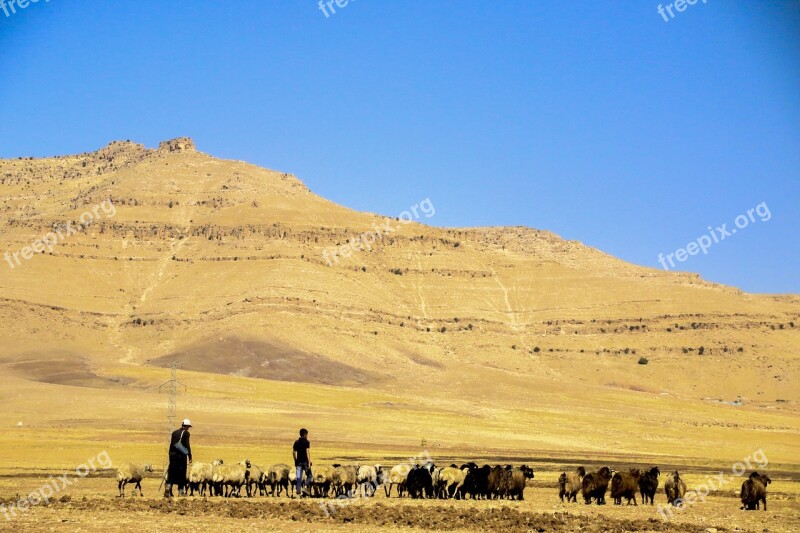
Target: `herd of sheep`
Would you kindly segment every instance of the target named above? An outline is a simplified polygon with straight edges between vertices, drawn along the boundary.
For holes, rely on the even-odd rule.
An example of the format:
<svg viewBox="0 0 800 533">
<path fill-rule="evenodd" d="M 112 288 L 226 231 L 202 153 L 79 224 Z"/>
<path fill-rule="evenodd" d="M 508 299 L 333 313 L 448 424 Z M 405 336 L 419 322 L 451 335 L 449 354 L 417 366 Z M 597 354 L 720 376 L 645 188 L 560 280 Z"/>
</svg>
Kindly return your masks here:
<svg viewBox="0 0 800 533">
<path fill-rule="evenodd" d="M 399 497 L 453 499 L 497 499 L 522 500 L 527 481 L 534 478 L 534 471 L 528 466 L 479 466 L 474 462 L 437 468 L 432 461 L 421 464 L 401 464 L 386 470 L 380 465 L 347 465 L 313 466 L 308 496 L 320 498 L 372 497 L 381 485 L 387 497 L 391 497 L 393 490 Z M 218 459 L 211 463 L 192 463 L 188 471 L 185 489 L 187 495 L 241 497 L 243 488 L 247 496 L 278 496 L 295 497 L 295 469 L 285 464 L 276 464 L 265 469 L 246 460 L 231 466 Z M 624 472 L 615 472 L 606 466 L 588 474 L 584 467 L 560 474 L 559 481 L 559 496 L 562 502 L 576 502 L 579 492 L 585 503 L 603 505 L 608 492 L 616 505 L 621 505 L 623 499 L 637 506 L 636 494 L 640 493 L 643 504 L 652 504 L 659 485 L 660 470 L 656 466 L 645 472 L 635 469 Z M 754 472 L 742 484 L 741 493 L 742 509 L 757 510 L 762 502 L 766 512 L 767 485 L 772 482 L 768 476 Z M 130 483 L 142 495 L 141 480 L 154 470 L 151 465 L 124 464 L 116 468 L 119 496 L 124 498 L 126 485 Z M 669 505 L 682 506 L 687 485 L 676 470 L 667 477 L 663 487 Z"/>
</svg>

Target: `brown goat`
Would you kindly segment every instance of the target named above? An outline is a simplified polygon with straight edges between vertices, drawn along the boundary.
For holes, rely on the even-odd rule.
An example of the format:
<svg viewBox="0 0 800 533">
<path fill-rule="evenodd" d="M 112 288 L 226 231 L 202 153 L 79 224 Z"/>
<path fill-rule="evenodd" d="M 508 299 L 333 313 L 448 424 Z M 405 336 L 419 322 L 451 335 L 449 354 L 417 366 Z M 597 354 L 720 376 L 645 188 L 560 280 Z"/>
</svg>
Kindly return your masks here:
<svg viewBox="0 0 800 533">
<path fill-rule="evenodd" d="M 512 468 L 510 464 L 504 467 L 498 465 L 493 467 L 488 476 L 488 486 L 490 497 L 490 499 L 502 498 L 506 496 L 507 492 L 508 480 Z"/>
<path fill-rule="evenodd" d="M 524 490 L 526 486 L 527 479 L 534 479 L 534 474 L 533 469 L 523 464 L 521 467 L 513 468 L 508 475 L 506 483 L 506 488 L 508 499 L 516 499 L 520 501 L 524 500 Z"/>
<path fill-rule="evenodd" d="M 665 493 L 667 497 L 668 503 L 674 506 L 679 507 L 683 505 L 683 501 L 686 490 L 686 486 L 684 482 L 681 478 L 679 472 L 675 471 L 665 482 Z"/>
<path fill-rule="evenodd" d="M 580 466 L 573 472 L 563 472 L 559 478 L 559 496 L 562 502 L 563 502 L 566 495 L 567 501 L 577 502 L 576 495 L 581 489 L 581 483 L 583 478 L 586 474 L 584 467 Z"/>
<path fill-rule="evenodd" d="M 745 482 L 743 482 L 740 495 L 743 506 L 740 508 L 746 510 L 758 510 L 762 501 L 765 509 L 763 510 L 767 510 L 766 496 L 767 492 L 767 486 L 772 480 L 766 475 L 753 472 Z"/>
<path fill-rule="evenodd" d="M 653 505 L 654 501 L 654 496 L 657 490 L 659 482 L 660 471 L 657 466 L 654 466 L 639 479 L 639 486 L 643 503 L 643 504 L 647 504 L 649 499 L 650 504 Z"/>
<path fill-rule="evenodd" d="M 611 483 L 611 495 L 616 505 L 621 505 L 622 498 L 627 498 L 627 505 L 630 505 L 630 501 L 633 500 L 634 505 L 638 506 L 636 499 L 636 493 L 639 487 L 639 480 L 641 477 L 641 473 L 639 469 L 631 469 L 628 473 L 622 472 L 618 472 L 613 475 Z"/>
<path fill-rule="evenodd" d="M 586 504 L 591 504 L 592 499 L 595 499 L 598 505 L 605 505 L 605 497 L 612 474 L 610 467 L 602 467 L 596 472 L 587 474 L 582 481 L 581 491 Z"/>
</svg>

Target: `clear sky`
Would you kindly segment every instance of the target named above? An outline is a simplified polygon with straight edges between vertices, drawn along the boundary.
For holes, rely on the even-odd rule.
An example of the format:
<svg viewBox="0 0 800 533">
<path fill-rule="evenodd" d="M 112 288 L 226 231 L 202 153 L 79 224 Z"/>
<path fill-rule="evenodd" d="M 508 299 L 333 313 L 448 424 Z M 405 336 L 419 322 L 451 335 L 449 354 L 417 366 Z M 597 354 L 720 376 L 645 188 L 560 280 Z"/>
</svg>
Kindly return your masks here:
<svg viewBox="0 0 800 533">
<path fill-rule="evenodd" d="M 658 253 L 670 254 L 725 224 L 730 232 L 737 217 L 765 201 L 771 218 L 755 215 L 739 232 L 676 264 L 681 269 L 752 292 L 800 292 L 800 209 L 800 2 L 715 0 L 677 7 L 664 0 L 660 16 L 657 1 L 510 0 L 501 2 L 462 0 L 352 0 L 326 17 L 315 0 L 170 2 L 162 0 L 41 0 L 6 14 L 0 9 L 0 157 L 43 156 L 95 150 L 116 139 L 131 139 L 152 147 L 162 140 L 183 135 L 194 137 L 200 151 L 294 173 L 315 192 L 348 207 L 394 216 L 425 198 L 432 199 L 437 215 L 423 221 L 439 226 L 521 225 L 550 230 L 637 264 L 660 268 Z"/>
</svg>

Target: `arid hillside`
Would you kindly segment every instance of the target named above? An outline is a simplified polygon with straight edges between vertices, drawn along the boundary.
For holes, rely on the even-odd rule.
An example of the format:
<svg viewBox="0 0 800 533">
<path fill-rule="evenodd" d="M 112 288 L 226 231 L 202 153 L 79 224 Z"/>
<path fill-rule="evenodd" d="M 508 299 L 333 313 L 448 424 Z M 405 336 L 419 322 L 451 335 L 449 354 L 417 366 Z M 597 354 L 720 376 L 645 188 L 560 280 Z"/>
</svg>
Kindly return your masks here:
<svg viewBox="0 0 800 533">
<path fill-rule="evenodd" d="M 798 432 L 800 297 L 753 295 L 707 282 L 694 275 L 639 267 L 545 231 L 519 227 L 441 229 L 423 224 L 434 221 L 435 197 L 418 207 L 412 222 L 346 209 L 315 195 L 297 177 L 240 162 L 221 160 L 197 151 L 190 139 L 181 138 L 150 149 L 131 142 L 115 142 L 96 152 L 42 159 L 0 160 L 0 237 L 5 255 L 0 278 L 0 401 L 0 467 L 14 468 L 21 449 L 59 439 L 62 458 L 79 460 L 102 442 L 115 442 L 121 453 L 160 454 L 167 398 L 157 390 L 173 360 L 181 364 L 180 416 L 191 416 L 207 444 L 229 449 L 290 439 L 300 423 L 312 426 L 315 437 L 334 448 L 418 446 L 421 440 L 446 450 L 629 453 L 738 460 L 759 447 L 773 452 L 776 462 L 793 464 L 800 455 Z M 366 250 L 341 247 L 368 231 L 375 237 Z M 49 465 L 60 461 L 47 453 L 33 460 Z"/>
</svg>

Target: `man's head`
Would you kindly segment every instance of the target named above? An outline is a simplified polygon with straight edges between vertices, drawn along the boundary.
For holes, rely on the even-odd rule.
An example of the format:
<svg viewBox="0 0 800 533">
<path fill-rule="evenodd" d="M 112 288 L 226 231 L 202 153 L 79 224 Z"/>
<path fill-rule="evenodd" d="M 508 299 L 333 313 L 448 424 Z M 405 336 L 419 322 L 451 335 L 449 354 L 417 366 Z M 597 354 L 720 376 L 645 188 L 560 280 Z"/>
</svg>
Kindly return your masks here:
<svg viewBox="0 0 800 533">
<path fill-rule="evenodd" d="M 301 428 L 299 432 L 300 437 L 304 438 L 307 437 L 308 433 L 308 430 L 304 428 Z"/>
<path fill-rule="evenodd" d="M 192 426 L 189 419 L 187 418 L 188 419 L 184 419 L 182 423 L 182 427 L 185 429 L 191 428 Z"/>
</svg>

